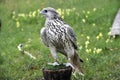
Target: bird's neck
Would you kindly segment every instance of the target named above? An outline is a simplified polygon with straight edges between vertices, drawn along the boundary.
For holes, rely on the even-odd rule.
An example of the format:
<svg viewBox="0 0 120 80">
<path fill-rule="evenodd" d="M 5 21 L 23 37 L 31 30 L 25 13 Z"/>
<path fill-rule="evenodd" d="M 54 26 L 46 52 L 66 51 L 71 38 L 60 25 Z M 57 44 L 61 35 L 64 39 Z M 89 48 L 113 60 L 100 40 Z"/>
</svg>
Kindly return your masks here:
<svg viewBox="0 0 120 80">
<path fill-rule="evenodd" d="M 50 27 L 54 25 L 61 26 L 65 24 L 65 22 L 61 19 L 63 18 L 57 17 L 59 18 L 49 19 L 51 18 L 46 18 L 45 26 L 48 27 Z"/>
<path fill-rule="evenodd" d="M 46 20 L 51 20 L 58 19 L 62 21 L 63 21 L 61 17 L 58 15 L 53 15 L 55 16 L 48 17 L 50 16 L 46 17 Z"/>
</svg>

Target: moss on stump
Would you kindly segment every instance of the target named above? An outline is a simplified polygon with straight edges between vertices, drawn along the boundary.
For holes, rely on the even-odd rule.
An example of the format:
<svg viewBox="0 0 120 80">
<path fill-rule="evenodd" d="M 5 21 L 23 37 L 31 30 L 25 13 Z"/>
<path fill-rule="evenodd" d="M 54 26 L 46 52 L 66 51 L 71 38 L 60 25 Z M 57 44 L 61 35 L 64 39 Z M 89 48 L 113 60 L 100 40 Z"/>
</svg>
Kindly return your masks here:
<svg viewBox="0 0 120 80">
<path fill-rule="evenodd" d="M 63 64 L 59 64 L 61 65 L 52 66 L 54 65 L 47 65 L 42 69 L 43 75 L 45 80 L 70 80 L 72 71 L 72 68 L 71 67 L 67 67 Z"/>
</svg>

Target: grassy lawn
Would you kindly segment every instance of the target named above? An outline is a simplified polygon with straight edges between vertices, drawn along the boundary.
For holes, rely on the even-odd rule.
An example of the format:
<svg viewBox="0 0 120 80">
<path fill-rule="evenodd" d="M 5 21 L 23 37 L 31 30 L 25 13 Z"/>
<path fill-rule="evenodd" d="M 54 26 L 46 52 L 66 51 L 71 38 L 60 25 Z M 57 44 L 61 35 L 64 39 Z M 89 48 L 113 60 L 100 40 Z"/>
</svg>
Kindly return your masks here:
<svg viewBox="0 0 120 80">
<path fill-rule="evenodd" d="M 95 1 L 89 0 L 38 0 L 32 1 L 34 0 L 0 0 L 0 18 L 2 21 L 2 25 L 0 33 L 0 80 L 38 80 L 42 78 L 42 74 L 41 70 L 43 66 L 47 64 L 49 62 L 53 62 L 53 59 L 48 48 L 42 44 L 39 34 L 40 29 L 44 26 L 44 24 L 45 18 L 42 18 L 39 14 L 39 12 L 42 8 L 50 6 L 56 8 L 61 15 L 68 24 L 72 26 L 77 36 L 78 43 L 79 47 L 79 55 L 84 61 L 83 65 L 84 74 L 85 72 L 84 80 L 120 80 L 120 38 L 115 39 L 109 37 L 109 32 L 113 22 L 115 16 L 117 12 L 120 7 L 120 0 L 93 0 Z M 17 48 L 18 44 L 22 43 L 25 50 L 29 52 L 38 59 L 35 60 L 26 55 L 21 53 Z M 58 53 L 60 62 L 66 62 L 66 58 L 62 55 Z M 78 74 L 75 78 L 73 75 L 72 80 L 80 80 Z"/>
</svg>

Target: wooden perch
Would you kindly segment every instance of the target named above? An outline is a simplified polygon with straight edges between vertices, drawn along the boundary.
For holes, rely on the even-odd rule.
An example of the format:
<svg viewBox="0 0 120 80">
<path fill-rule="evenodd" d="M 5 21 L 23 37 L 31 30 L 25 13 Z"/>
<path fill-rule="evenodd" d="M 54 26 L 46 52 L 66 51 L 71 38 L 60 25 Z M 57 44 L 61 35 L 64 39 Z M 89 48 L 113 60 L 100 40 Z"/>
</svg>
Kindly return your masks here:
<svg viewBox="0 0 120 80">
<path fill-rule="evenodd" d="M 120 8 L 115 18 L 110 32 L 110 36 L 116 36 L 120 35 Z"/>
<path fill-rule="evenodd" d="M 70 80 L 72 72 L 72 68 L 70 67 L 66 67 L 65 65 L 61 64 L 59 65 L 54 66 L 52 65 L 46 65 L 46 67 L 42 69 L 43 75 L 45 80 Z"/>
</svg>

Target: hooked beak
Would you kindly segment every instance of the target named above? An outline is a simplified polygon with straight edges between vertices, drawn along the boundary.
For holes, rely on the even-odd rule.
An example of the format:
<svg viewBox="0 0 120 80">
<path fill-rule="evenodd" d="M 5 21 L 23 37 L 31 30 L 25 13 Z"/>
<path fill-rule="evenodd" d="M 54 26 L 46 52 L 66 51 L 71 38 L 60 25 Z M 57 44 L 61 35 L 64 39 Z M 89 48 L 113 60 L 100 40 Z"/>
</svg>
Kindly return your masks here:
<svg viewBox="0 0 120 80">
<path fill-rule="evenodd" d="M 45 17 L 45 15 L 42 9 L 39 13 L 42 14 L 41 17 L 41 18 Z"/>
<path fill-rule="evenodd" d="M 40 14 L 43 14 L 44 16 L 44 11 L 42 10 L 41 9 Z"/>
</svg>

